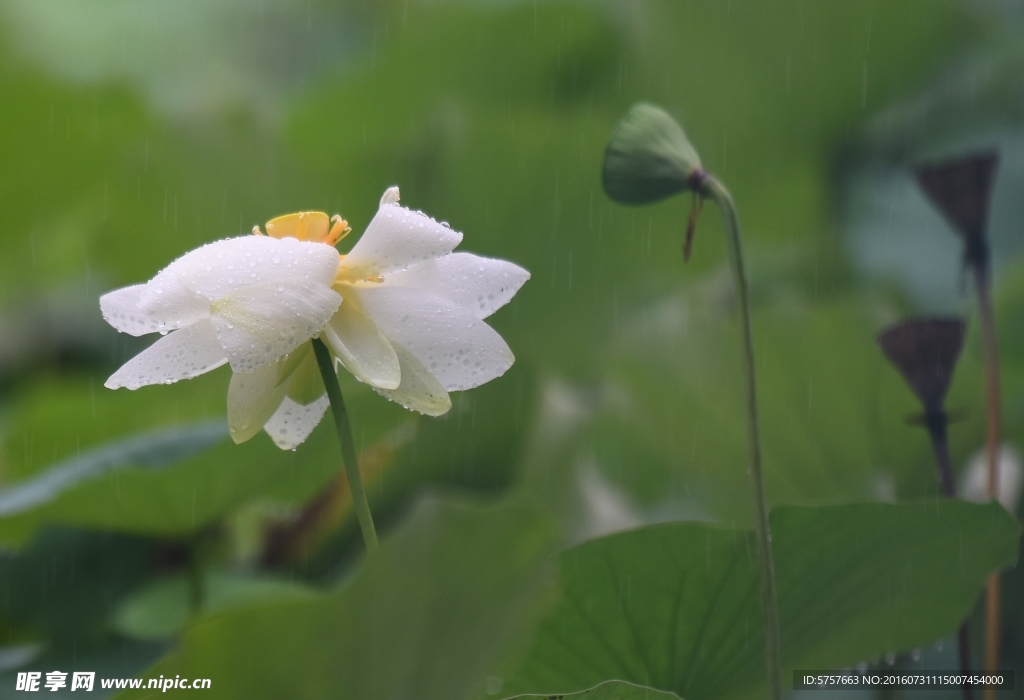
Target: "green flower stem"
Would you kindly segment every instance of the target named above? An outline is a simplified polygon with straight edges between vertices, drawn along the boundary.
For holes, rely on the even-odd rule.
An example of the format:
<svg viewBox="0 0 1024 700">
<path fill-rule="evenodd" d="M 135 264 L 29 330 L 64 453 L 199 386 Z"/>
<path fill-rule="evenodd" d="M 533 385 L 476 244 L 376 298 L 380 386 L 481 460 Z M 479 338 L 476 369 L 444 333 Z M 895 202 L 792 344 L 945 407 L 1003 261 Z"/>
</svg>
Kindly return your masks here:
<svg viewBox="0 0 1024 700">
<path fill-rule="evenodd" d="M 365 491 L 363 485 L 350 424 L 331 356 L 329 350 L 319 338 L 312 339 L 315 354 L 331 406 L 353 502 L 367 550 L 371 552 L 378 548 L 378 541 Z"/>
<path fill-rule="evenodd" d="M 766 637 L 766 659 L 770 697 L 774 700 L 780 700 L 782 696 L 781 657 L 781 639 L 770 529 L 763 474 L 756 391 L 755 364 L 748 287 L 743 260 L 741 233 L 737 211 L 731 196 L 724 186 L 712 176 L 703 173 L 700 184 L 700 194 L 714 201 L 719 207 L 723 215 L 728 243 L 729 256 L 735 283 L 743 337 L 742 347 L 746 396 L 746 410 L 749 450 L 749 470 L 753 500 L 755 533 L 760 577 L 760 585 Z"/>
</svg>

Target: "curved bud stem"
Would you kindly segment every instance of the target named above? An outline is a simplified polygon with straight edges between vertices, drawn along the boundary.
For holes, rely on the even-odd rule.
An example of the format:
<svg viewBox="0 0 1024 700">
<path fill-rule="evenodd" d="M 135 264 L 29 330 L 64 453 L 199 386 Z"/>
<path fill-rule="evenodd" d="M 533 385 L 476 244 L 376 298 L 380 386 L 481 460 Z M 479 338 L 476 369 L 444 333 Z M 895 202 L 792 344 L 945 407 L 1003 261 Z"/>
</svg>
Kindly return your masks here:
<svg viewBox="0 0 1024 700">
<path fill-rule="evenodd" d="M 738 216 L 732 197 L 724 186 L 712 176 L 699 171 L 697 192 L 715 202 L 722 212 L 739 308 L 742 337 L 742 350 L 746 395 L 746 412 L 749 448 L 749 470 L 753 500 L 755 533 L 760 579 L 760 586 L 766 634 L 766 659 L 770 697 L 774 700 L 780 700 L 782 696 L 781 657 L 781 638 L 768 511 L 765 493 L 760 440 L 756 391 L 755 364 L 748 287 L 742 252 L 742 242 Z"/>
<path fill-rule="evenodd" d="M 348 479 L 353 502 L 367 550 L 373 553 L 378 547 L 378 541 L 365 491 L 363 485 L 350 424 L 330 353 L 325 344 L 318 337 L 312 340 L 315 354 L 331 406 L 332 413 L 341 448 L 346 475 Z"/>
</svg>

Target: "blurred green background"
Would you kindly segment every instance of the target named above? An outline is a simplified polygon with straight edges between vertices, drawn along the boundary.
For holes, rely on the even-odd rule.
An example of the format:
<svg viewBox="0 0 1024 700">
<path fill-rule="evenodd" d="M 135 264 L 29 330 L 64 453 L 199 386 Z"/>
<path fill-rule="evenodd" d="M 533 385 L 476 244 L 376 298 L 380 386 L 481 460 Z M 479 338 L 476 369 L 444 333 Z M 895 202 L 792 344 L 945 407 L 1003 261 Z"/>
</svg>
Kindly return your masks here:
<svg viewBox="0 0 1024 700">
<path fill-rule="evenodd" d="M 430 503 L 469 503 L 501 513 L 467 549 L 515 558 L 492 571 L 494 601 L 527 617 L 530 563 L 552 548 L 641 523 L 683 518 L 745 527 L 749 513 L 734 302 L 717 211 L 706 207 L 688 265 L 680 250 L 689 204 L 686 197 L 635 210 L 611 203 L 599 187 L 603 149 L 617 120 L 638 99 L 661 104 L 680 120 L 705 163 L 732 190 L 742 217 L 752 278 L 768 496 L 774 506 L 915 500 L 938 494 L 926 433 L 907 424 L 916 402 L 874 345 L 879 329 L 919 313 L 964 314 L 972 329 L 948 404 L 965 416 L 950 429 L 954 462 L 964 466 L 983 444 L 980 353 L 957 237 L 919 193 L 910 174 L 913 163 L 971 148 L 998 146 L 1002 159 L 992 205 L 1007 441 L 1024 445 L 1024 198 L 1024 4 L 1012 1 L 613 0 L 586 2 L 539 0 L 263 0 L 4 0 L 0 10 L 0 486 L 0 586 L 0 697 L 12 697 L 16 670 L 86 663 L 111 675 L 140 675 L 174 646 L 189 618 L 190 580 L 204 579 L 204 615 L 314 596 L 344 586 L 362 547 L 342 489 L 330 489 L 341 459 L 326 421 L 296 452 L 279 452 L 264 433 L 240 447 L 225 439 L 226 369 L 177 385 L 113 392 L 102 387 L 107 376 L 151 341 L 116 334 L 100 317 L 97 298 L 109 289 L 146 280 L 171 260 L 204 242 L 241 234 L 279 214 L 313 208 L 346 216 L 358 238 L 387 186 L 400 185 L 403 202 L 465 232 L 463 250 L 514 261 L 533 273 L 522 292 L 490 320 L 518 357 L 508 375 L 459 397 L 443 419 L 418 418 L 343 377 L 374 508 L 383 532 L 409 545 L 411 523 L 469 535 L 477 526 L 432 515 Z M 1005 663 L 1024 670 L 1024 580 L 1007 575 Z M 306 503 L 328 493 L 313 528 L 288 529 Z M 504 618 L 489 622 L 487 643 L 516 645 Z M 480 646 L 479 669 L 491 668 L 503 654 Z M 925 662 L 955 665 L 949 643 Z M 228 674 L 213 653 L 203 675 Z M 332 695 L 313 682 L 302 696 Z"/>
</svg>

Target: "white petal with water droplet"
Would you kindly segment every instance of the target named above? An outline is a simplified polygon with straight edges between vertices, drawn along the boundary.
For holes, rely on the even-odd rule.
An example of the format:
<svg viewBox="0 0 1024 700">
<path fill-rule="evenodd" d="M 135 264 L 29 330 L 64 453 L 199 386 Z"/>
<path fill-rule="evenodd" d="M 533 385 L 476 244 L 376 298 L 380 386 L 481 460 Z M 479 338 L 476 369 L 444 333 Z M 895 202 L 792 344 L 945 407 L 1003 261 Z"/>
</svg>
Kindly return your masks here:
<svg viewBox="0 0 1024 700">
<path fill-rule="evenodd" d="M 379 285 L 354 289 L 358 303 L 389 339 L 403 346 L 422 363 L 447 391 L 463 390 L 475 387 L 502 375 L 514 363 L 514 356 L 500 335 L 464 307 L 432 293 L 409 288 Z"/>
<path fill-rule="evenodd" d="M 358 242 L 341 262 L 341 273 L 343 277 L 346 269 L 357 271 L 356 276 L 386 275 L 392 271 L 403 269 L 420 262 L 450 253 L 462 241 L 462 234 L 434 220 L 420 212 L 415 212 L 394 203 L 383 203 Z"/>
<path fill-rule="evenodd" d="M 470 310 L 479 318 L 486 318 L 507 303 L 530 277 L 530 272 L 508 261 L 482 257 L 469 253 L 454 253 L 443 257 L 421 263 L 402 271 L 393 272 L 386 276 L 384 285 L 417 288 L 433 292 Z"/>
<path fill-rule="evenodd" d="M 103 318 L 118 331 L 138 336 L 158 331 L 157 322 L 139 308 L 138 303 L 145 285 L 139 284 L 115 290 L 107 293 L 100 297 L 100 305 Z"/>
<path fill-rule="evenodd" d="M 230 361 L 233 371 L 248 372 L 275 361 L 309 339 L 323 327 L 338 308 L 342 301 L 340 295 L 322 284 L 289 280 L 279 281 L 245 287 L 211 304 L 211 318 L 218 337 Z"/>
<path fill-rule="evenodd" d="M 207 244 L 179 258 L 158 274 L 148 286 L 152 287 L 166 278 L 175 279 L 193 292 L 212 301 L 218 300 L 249 286 L 284 280 L 295 280 L 331 286 L 338 268 L 339 256 L 334 248 L 322 243 L 304 242 L 291 238 L 278 239 L 266 236 L 248 235 Z"/>
<path fill-rule="evenodd" d="M 325 329 L 325 337 L 334 352 L 344 365 L 354 376 L 376 388 L 395 389 L 399 387 L 401 376 L 399 361 L 390 343 L 373 322 L 367 318 L 353 301 L 349 300 L 340 307 Z"/>
<path fill-rule="evenodd" d="M 448 412 L 452 405 L 448 394 L 436 378 L 407 350 L 396 343 L 391 343 L 399 361 L 401 370 L 401 383 L 397 389 L 390 390 L 374 387 L 378 393 L 410 410 L 416 411 L 431 416 L 439 416 Z"/>
<path fill-rule="evenodd" d="M 152 384 L 171 383 L 200 375 L 226 363 L 227 357 L 217 338 L 210 320 L 202 320 L 163 337 L 144 351 L 127 362 L 105 382 L 105 387 L 113 389 L 123 387 L 133 389 Z"/>
<path fill-rule="evenodd" d="M 200 319 L 209 317 L 210 300 L 186 287 L 177 277 L 164 271 L 160 273 L 152 280 L 144 285 L 138 304 L 142 311 L 159 322 L 171 327 L 184 327 Z"/>
<path fill-rule="evenodd" d="M 281 405 L 266 424 L 265 429 L 276 445 L 282 449 L 293 449 L 303 442 L 322 419 L 329 405 L 329 401 L 326 395 L 319 400 L 307 406 L 301 406 L 286 396 Z"/>
<path fill-rule="evenodd" d="M 155 332 L 167 332 L 190 325 L 196 321 L 209 316 L 209 301 L 187 290 L 179 284 L 176 290 L 171 290 L 171 285 L 160 286 L 161 294 L 166 288 L 169 294 L 156 296 L 156 303 L 146 303 L 147 299 L 155 295 L 150 283 L 130 286 L 107 293 L 100 298 L 100 306 L 104 319 L 117 330 L 137 336 Z"/>
</svg>

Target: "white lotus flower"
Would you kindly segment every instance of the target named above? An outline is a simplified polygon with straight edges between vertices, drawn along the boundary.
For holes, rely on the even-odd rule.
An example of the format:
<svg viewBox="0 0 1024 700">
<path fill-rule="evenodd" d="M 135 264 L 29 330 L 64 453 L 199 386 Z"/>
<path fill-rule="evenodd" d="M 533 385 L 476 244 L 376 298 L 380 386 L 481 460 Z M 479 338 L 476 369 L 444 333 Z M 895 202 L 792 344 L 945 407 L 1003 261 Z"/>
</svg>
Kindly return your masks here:
<svg viewBox="0 0 1024 700">
<path fill-rule="evenodd" d="M 383 195 L 378 212 L 349 254 L 341 257 L 333 287 L 344 301 L 323 328 L 322 336 L 342 366 L 379 393 L 411 410 L 437 417 L 452 408 L 448 392 L 473 388 L 502 375 L 514 363 L 514 356 L 502 338 L 482 320 L 507 303 L 530 276 L 525 269 L 505 261 L 452 252 L 462 239 L 462 234 L 418 212 L 398 206 L 399 189 L 391 188 Z M 292 448 L 303 441 L 320 421 L 328 405 L 310 343 L 302 345 L 287 357 L 248 373 L 234 373 L 229 389 L 228 415 L 234 439 L 241 443 L 264 428 L 279 447 Z M 340 218 L 330 230 L 326 214 L 306 212 L 276 219 L 267 224 L 268 235 L 334 243 L 342 233 Z"/>
<path fill-rule="evenodd" d="M 207 244 L 179 258 L 146 283 L 117 290 L 101 296 L 100 305 L 105 320 L 120 331 L 136 336 L 157 332 L 165 336 L 121 367 L 104 384 L 109 388 L 131 388 L 192 378 L 229 362 L 234 372 L 251 372 L 267 366 L 299 347 L 323 327 L 342 302 L 340 295 L 331 288 L 340 263 L 335 248 L 321 243 L 253 236 L 245 236 Z"/>
</svg>

